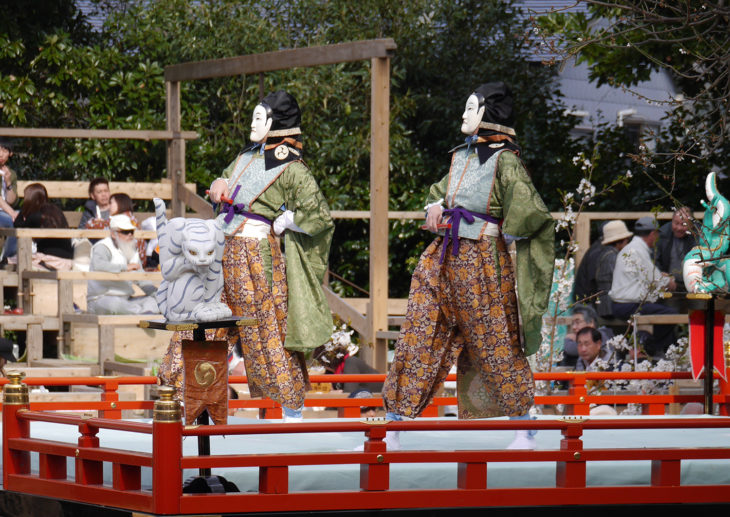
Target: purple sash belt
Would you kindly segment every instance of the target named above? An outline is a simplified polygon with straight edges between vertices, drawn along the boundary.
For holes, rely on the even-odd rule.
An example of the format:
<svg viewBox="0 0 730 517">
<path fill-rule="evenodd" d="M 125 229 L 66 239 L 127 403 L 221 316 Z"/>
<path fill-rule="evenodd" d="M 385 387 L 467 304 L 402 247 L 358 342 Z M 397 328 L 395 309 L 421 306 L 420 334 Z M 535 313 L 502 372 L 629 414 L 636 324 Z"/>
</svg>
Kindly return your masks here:
<svg viewBox="0 0 730 517">
<path fill-rule="evenodd" d="M 263 222 L 272 225 L 272 221 L 260 215 L 246 211 L 246 204 L 236 204 L 222 203 L 221 208 L 221 212 L 226 214 L 224 221 L 226 224 L 230 224 L 235 215 L 242 215 L 245 217 Z M 231 199 L 235 199 L 236 196 L 240 188 L 239 184 L 234 191 Z"/>
<path fill-rule="evenodd" d="M 445 229 L 443 247 L 439 263 L 443 263 L 449 239 L 453 239 L 452 252 L 453 256 L 458 256 L 459 248 L 459 228 L 462 218 L 470 225 L 478 218 L 496 224 L 501 224 L 501 220 L 490 215 L 471 211 L 462 207 L 458 207 L 450 209 L 446 209 L 442 212 L 444 216 L 451 216 L 450 222 L 450 226 Z"/>
</svg>

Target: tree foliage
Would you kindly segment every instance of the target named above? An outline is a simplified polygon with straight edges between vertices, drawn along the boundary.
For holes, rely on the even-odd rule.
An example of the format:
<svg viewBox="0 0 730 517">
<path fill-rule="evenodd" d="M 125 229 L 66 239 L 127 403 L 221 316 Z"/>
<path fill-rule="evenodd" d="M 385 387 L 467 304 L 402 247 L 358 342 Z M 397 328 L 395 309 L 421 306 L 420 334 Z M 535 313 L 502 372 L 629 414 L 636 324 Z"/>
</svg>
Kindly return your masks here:
<svg viewBox="0 0 730 517">
<path fill-rule="evenodd" d="M 573 122 L 564 116 L 555 80 L 556 69 L 531 60 L 533 42 L 524 36 L 532 26 L 510 2 L 465 0 L 322 2 L 311 0 L 268 0 L 245 2 L 229 0 L 95 0 L 105 22 L 100 32 L 92 32 L 77 11 L 67 9 L 57 22 L 29 34 L 30 21 L 16 20 L 21 28 L 11 31 L 6 20 L 0 26 L 0 119 L 0 125 L 116 129 L 165 129 L 164 67 L 171 64 L 380 37 L 392 37 L 399 46 L 392 61 L 390 144 L 390 207 L 394 210 L 421 210 L 428 186 L 448 172 L 448 150 L 463 141 L 459 130 L 465 97 L 477 86 L 486 81 L 505 80 L 515 93 L 516 128 L 524 162 L 551 209 L 561 207 L 557 189 L 577 185 L 584 173 L 572 159 L 581 151 L 591 153 L 594 142 L 574 141 L 568 136 Z M 367 209 L 369 204 L 370 114 L 370 65 L 367 61 L 266 73 L 263 93 L 278 89 L 290 90 L 302 105 L 305 160 L 313 171 L 333 209 Z M 182 83 L 182 126 L 201 135 L 186 148 L 187 180 L 196 182 L 201 193 L 247 142 L 251 113 L 259 99 L 258 78 L 243 76 Z M 85 180 L 98 175 L 119 180 L 155 180 L 166 176 L 164 143 L 84 140 L 53 141 L 25 141 L 19 163 L 23 177 Z M 330 268 L 343 277 L 367 290 L 368 279 L 368 221 L 338 221 Z M 391 222 L 391 295 L 402 296 L 407 292 L 410 271 L 430 236 L 421 231 L 417 221 Z M 631 152 L 617 133 L 596 174 L 614 175 L 626 165 L 619 149 Z M 342 282 L 334 287 L 349 294 L 359 294 Z M 73 2 L 57 0 L 59 9 Z M 626 203 L 619 191 L 617 201 Z"/>
<path fill-rule="evenodd" d="M 635 162 L 644 169 L 649 188 L 663 192 L 664 197 L 677 197 L 680 201 L 697 203 L 696 199 L 686 200 L 686 190 L 677 190 L 676 186 L 699 185 L 707 172 L 712 168 L 727 173 L 730 154 L 730 127 L 728 119 L 728 105 L 730 99 L 730 8 L 725 1 L 682 1 L 646 0 L 627 2 L 616 0 L 585 0 L 588 10 L 576 12 L 555 12 L 538 19 L 538 27 L 549 39 L 557 53 L 589 64 L 591 77 L 601 84 L 632 88 L 658 70 L 669 72 L 683 94 L 675 99 L 647 99 L 666 106 L 672 113 L 669 121 L 653 139 L 657 148 L 650 153 L 646 148 L 637 154 Z"/>
</svg>

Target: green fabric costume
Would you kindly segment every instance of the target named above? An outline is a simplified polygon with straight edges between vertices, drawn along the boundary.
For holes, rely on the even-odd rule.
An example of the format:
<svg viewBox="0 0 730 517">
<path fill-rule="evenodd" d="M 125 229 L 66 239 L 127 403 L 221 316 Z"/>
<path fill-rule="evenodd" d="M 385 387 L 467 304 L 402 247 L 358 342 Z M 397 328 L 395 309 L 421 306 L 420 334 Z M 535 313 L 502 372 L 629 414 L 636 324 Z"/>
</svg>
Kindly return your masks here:
<svg viewBox="0 0 730 517">
<path fill-rule="evenodd" d="M 229 189 L 232 196 L 238 184 L 242 186 L 233 202 L 246 205 L 246 210 L 273 221 L 287 209 L 295 213 L 294 223 L 306 233 L 286 230 L 283 235 L 285 250 L 288 293 L 287 334 L 284 346 L 289 350 L 307 352 L 327 342 L 331 336 L 333 323 L 331 313 L 321 286 L 327 268 L 328 258 L 334 227 L 327 204 L 314 178 L 306 165 L 298 159 L 265 171 L 264 156 L 249 151 L 242 154 L 224 170 L 222 177 L 229 180 Z M 218 216 L 226 235 L 234 235 L 247 218 L 237 214 L 230 223 L 225 223 L 225 215 Z M 271 282 L 271 253 L 267 239 L 261 239 L 260 246 L 267 276 Z"/>
<path fill-rule="evenodd" d="M 459 195 L 473 204 L 464 208 L 490 215 L 503 221 L 501 229 L 503 233 L 519 238 L 516 242 L 517 255 L 516 266 L 517 293 L 526 355 L 534 354 L 540 348 L 542 317 L 547 308 L 552 279 L 554 258 L 554 221 L 531 181 L 519 158 L 513 152 L 503 151 L 493 154 L 482 166 L 477 159 L 466 160 L 466 149 L 459 149 L 453 153 L 451 172 L 431 187 L 426 203 L 431 204 L 443 199 L 447 208 L 453 208 L 450 201 L 460 202 Z M 471 225 L 462 219 L 459 231 L 460 236 L 477 240 L 487 225 L 482 219 L 476 219 Z M 469 169 L 457 187 L 449 184 L 455 170 L 460 175 L 467 165 Z M 454 190 L 467 191 L 453 196 Z M 469 182 L 469 176 L 480 180 Z M 473 151 L 470 156 L 477 157 Z M 476 206 L 483 207 L 480 211 Z"/>
</svg>

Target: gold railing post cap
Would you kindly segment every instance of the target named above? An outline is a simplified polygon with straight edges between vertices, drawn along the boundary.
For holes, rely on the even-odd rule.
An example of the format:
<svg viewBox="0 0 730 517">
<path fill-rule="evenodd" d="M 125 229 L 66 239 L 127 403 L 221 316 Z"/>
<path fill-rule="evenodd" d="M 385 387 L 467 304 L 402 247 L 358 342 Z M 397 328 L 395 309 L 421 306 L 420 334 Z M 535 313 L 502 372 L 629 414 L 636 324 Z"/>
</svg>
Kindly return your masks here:
<svg viewBox="0 0 730 517">
<path fill-rule="evenodd" d="M 157 422 L 181 422 L 181 405 L 179 401 L 174 399 L 176 391 L 174 387 L 168 386 L 160 386 L 158 389 L 159 400 L 155 401 L 154 406 L 153 420 Z"/>
<path fill-rule="evenodd" d="M 160 398 L 160 401 L 172 401 L 176 391 L 174 387 L 163 385 L 158 388 L 158 394 Z"/>
<path fill-rule="evenodd" d="M 7 373 L 7 376 L 10 382 L 3 387 L 3 403 L 6 405 L 27 405 L 29 402 L 29 393 L 28 386 L 22 383 L 22 379 L 25 377 L 25 373 L 20 371 L 12 370 Z"/>
<path fill-rule="evenodd" d="M 7 372 L 7 377 L 12 385 L 20 385 L 22 381 L 25 377 L 27 373 L 16 370 L 11 370 Z"/>
</svg>

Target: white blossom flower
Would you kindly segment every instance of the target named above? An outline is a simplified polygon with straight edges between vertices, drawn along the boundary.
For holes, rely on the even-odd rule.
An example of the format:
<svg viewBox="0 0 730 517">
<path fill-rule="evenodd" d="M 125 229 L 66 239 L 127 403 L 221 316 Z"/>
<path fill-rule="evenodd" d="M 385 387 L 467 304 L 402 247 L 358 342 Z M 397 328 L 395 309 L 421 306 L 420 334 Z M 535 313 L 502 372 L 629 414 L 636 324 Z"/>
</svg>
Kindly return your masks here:
<svg viewBox="0 0 730 517">
<path fill-rule="evenodd" d="M 576 191 L 580 195 L 582 196 L 582 200 L 585 202 L 589 201 L 594 195 L 595 197 L 596 190 L 595 186 L 586 178 L 582 178 Z"/>
<path fill-rule="evenodd" d="M 625 335 L 619 334 L 614 336 L 607 341 L 607 346 L 612 348 L 617 351 L 629 351 L 632 347 L 627 340 Z"/>
</svg>

